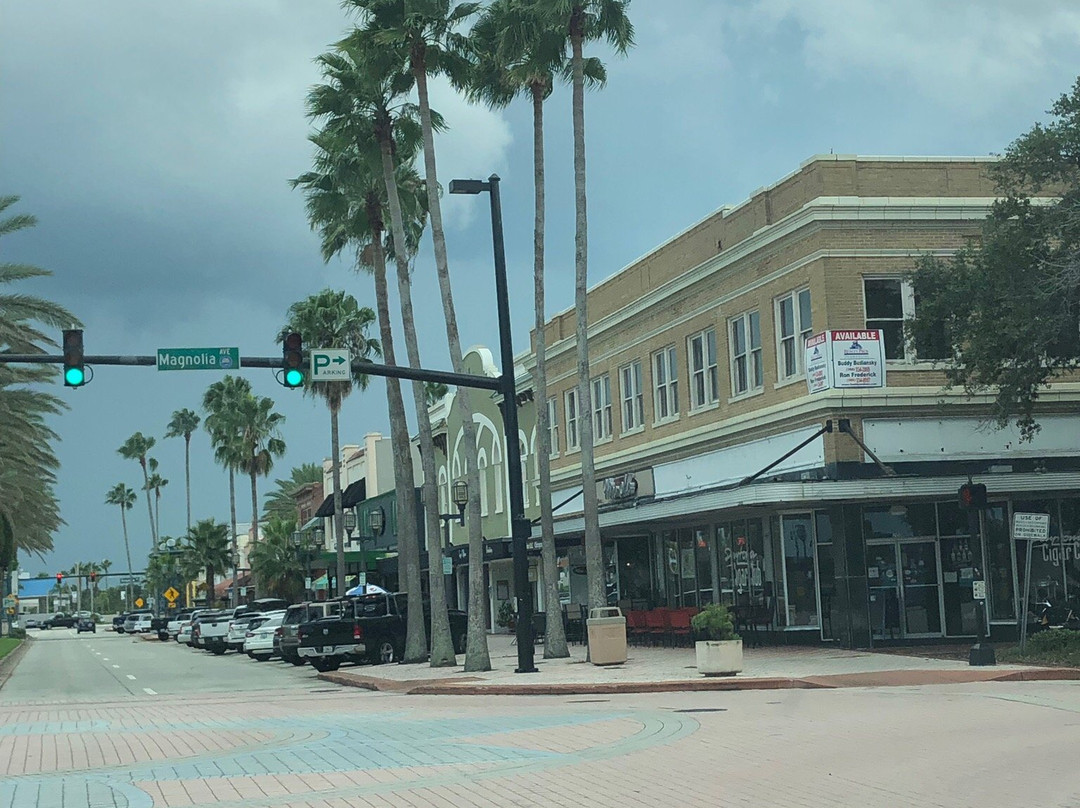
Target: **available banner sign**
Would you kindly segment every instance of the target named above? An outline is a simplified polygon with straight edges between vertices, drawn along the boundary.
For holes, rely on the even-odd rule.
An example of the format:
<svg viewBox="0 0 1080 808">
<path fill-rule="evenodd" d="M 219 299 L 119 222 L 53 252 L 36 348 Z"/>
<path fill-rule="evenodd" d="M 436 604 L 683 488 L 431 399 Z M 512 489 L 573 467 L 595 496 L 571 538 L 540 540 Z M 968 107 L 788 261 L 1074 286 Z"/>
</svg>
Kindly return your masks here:
<svg viewBox="0 0 1080 808">
<path fill-rule="evenodd" d="M 808 389 L 811 394 L 830 389 L 884 388 L 886 371 L 883 333 L 877 329 L 853 331 L 832 330 L 807 338 L 805 345 L 805 361 Z"/>
</svg>

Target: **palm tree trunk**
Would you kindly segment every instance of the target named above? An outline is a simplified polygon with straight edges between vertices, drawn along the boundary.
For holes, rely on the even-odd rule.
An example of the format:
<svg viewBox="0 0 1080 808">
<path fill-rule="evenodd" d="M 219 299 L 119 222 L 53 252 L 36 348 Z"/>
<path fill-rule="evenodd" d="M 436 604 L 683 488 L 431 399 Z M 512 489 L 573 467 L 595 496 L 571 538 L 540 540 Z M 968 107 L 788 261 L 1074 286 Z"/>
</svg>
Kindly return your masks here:
<svg viewBox="0 0 1080 808">
<path fill-rule="evenodd" d="M 121 511 L 124 541 L 128 569 L 127 592 L 127 600 L 125 604 L 129 610 L 133 607 L 132 596 L 131 576 L 132 572 L 132 564 L 129 539 L 126 524 L 125 506 L 121 503 Z"/>
<path fill-rule="evenodd" d="M 236 505 L 235 482 L 235 470 L 230 467 L 228 471 L 229 481 L 230 512 L 231 528 L 231 551 L 233 559 L 233 574 L 230 603 L 234 607 L 238 605 L 239 553 L 238 555 Z"/>
<path fill-rule="evenodd" d="M 466 474 L 470 494 L 467 509 L 469 540 L 469 593 L 466 659 L 464 667 L 465 671 L 486 671 L 491 669 L 490 656 L 487 643 L 486 604 L 488 595 L 483 572 L 483 538 L 480 504 L 480 481 L 477 458 L 477 441 L 469 388 L 459 387 L 456 393 L 461 412 Z M 426 67 L 421 59 L 413 64 L 421 118 L 427 192 L 436 266 L 443 306 L 445 323 L 452 367 L 455 372 L 462 373 L 462 352 L 451 286 L 440 202 L 427 81 Z M 503 372 L 513 373 L 513 368 L 504 368 Z"/>
<path fill-rule="evenodd" d="M 207 565 L 206 569 L 207 591 L 207 602 L 209 607 L 211 600 L 215 593 L 214 574 L 213 568 L 211 565 Z"/>
<path fill-rule="evenodd" d="M 442 556 L 437 475 L 435 469 L 434 442 L 423 381 L 413 381 L 412 387 L 420 438 L 420 453 L 424 483 L 422 489 L 425 517 L 425 533 L 427 541 L 429 575 L 431 648 L 430 667 L 445 667 L 457 665 L 446 605 L 445 585 L 441 562 Z M 403 246 L 395 249 L 398 288 L 402 320 L 409 365 L 414 368 L 421 368 L 421 363 L 413 310 L 407 253 Z M 394 164 L 389 142 L 383 142 L 381 146 L 384 179 L 387 189 L 395 245 L 406 245 L 402 210 L 394 172 Z"/>
<path fill-rule="evenodd" d="M 155 524 L 159 529 L 160 523 L 160 489 L 155 488 L 155 493 L 154 501 L 155 517 Z"/>
<path fill-rule="evenodd" d="M 144 489 L 146 501 L 148 509 L 148 515 L 150 523 L 152 540 L 152 547 L 156 547 L 158 541 L 157 532 L 157 528 L 154 517 L 149 485 L 149 480 L 145 455 L 140 458 L 140 463 L 144 477 Z"/>
<path fill-rule="evenodd" d="M 550 464 L 551 444 L 547 402 L 545 304 L 545 160 L 543 121 L 544 85 L 535 84 L 531 87 L 533 106 L 534 203 L 534 262 L 535 340 L 536 365 L 534 370 L 535 404 L 537 411 L 537 460 L 542 539 L 541 560 L 545 582 L 545 607 L 547 616 L 543 658 L 566 658 L 569 654 L 561 614 L 551 495 Z"/>
<path fill-rule="evenodd" d="M 251 540 L 249 544 L 248 556 L 250 565 L 250 561 L 251 553 L 254 549 L 258 541 L 258 510 L 257 487 L 257 469 L 253 462 L 249 473 L 250 479 L 252 507 Z M 252 585 L 254 589 L 254 596 L 256 599 L 261 597 L 261 584 L 252 571 Z"/>
<path fill-rule="evenodd" d="M 336 557 L 337 597 L 344 597 L 347 586 L 345 581 L 346 565 L 345 561 L 343 511 L 341 481 L 340 444 L 338 414 L 340 402 L 332 399 L 329 403 L 331 426 L 332 460 L 332 480 L 334 504 L 334 526 Z"/>
<path fill-rule="evenodd" d="M 397 514 L 398 522 L 397 529 L 398 551 L 403 564 L 409 599 L 406 634 L 406 646 L 403 656 L 404 661 L 422 661 L 427 652 L 420 585 L 419 552 L 415 509 L 412 504 L 414 496 L 414 475 L 410 442 L 404 404 L 399 379 L 387 378 L 386 382 L 395 477 L 395 494 L 398 505 Z M 385 254 L 383 248 L 381 231 L 373 233 L 372 243 L 377 309 L 384 362 L 388 365 L 396 364 L 390 316 Z"/>
<path fill-rule="evenodd" d="M 191 497 L 190 474 L 190 441 L 191 435 L 189 433 L 185 435 L 185 474 L 187 530 L 190 531 L 191 527 Z"/>
<path fill-rule="evenodd" d="M 599 526 L 594 457 L 590 369 L 588 343 L 587 288 L 588 282 L 587 259 L 588 254 L 583 61 L 581 32 L 572 33 L 572 109 L 574 152 L 575 198 L 575 287 L 577 366 L 579 390 L 579 430 L 588 600 L 590 609 L 606 606 L 601 536 Z"/>
</svg>

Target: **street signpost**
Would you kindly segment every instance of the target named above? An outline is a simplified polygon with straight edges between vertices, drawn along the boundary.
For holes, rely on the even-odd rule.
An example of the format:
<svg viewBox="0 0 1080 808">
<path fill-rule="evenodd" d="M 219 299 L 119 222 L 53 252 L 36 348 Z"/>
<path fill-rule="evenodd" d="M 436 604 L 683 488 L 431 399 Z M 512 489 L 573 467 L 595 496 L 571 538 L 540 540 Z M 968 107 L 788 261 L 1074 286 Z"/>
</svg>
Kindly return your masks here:
<svg viewBox="0 0 1080 808">
<path fill-rule="evenodd" d="M 211 348 L 157 348 L 157 367 L 158 371 L 169 370 L 234 370 L 240 367 L 239 347 L 215 347 Z"/>
<path fill-rule="evenodd" d="M 349 350 L 327 349 L 312 349 L 310 356 L 311 368 L 311 380 L 315 382 L 338 381 L 346 381 L 350 378 L 351 362 Z"/>
<path fill-rule="evenodd" d="M 1015 512 L 1013 516 L 1013 540 L 1022 539 L 1027 541 L 1023 600 L 1018 611 L 1021 655 L 1025 651 L 1027 632 L 1027 612 L 1030 594 L 1030 588 L 1032 553 L 1033 544 L 1037 541 L 1047 541 L 1049 537 L 1049 514 L 1043 513 L 1033 513 Z"/>
</svg>

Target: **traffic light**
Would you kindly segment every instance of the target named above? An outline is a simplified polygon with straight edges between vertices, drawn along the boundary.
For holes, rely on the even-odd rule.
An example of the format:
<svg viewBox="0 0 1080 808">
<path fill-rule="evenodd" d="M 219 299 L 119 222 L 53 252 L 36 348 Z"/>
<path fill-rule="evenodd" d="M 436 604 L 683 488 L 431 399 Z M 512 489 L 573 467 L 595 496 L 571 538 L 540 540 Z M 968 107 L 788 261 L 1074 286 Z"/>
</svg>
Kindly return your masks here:
<svg viewBox="0 0 1080 808">
<path fill-rule="evenodd" d="M 81 329 L 68 329 L 63 331 L 63 361 L 64 383 L 67 387 L 79 387 L 85 384 L 86 376 L 84 360 L 83 333 Z"/>
<path fill-rule="evenodd" d="M 63 579 L 63 574 L 61 573 L 57 573 L 56 576 L 57 587 L 61 587 Z"/>
<path fill-rule="evenodd" d="M 987 508 L 987 489 L 985 484 L 975 484 L 970 482 L 961 486 L 958 493 L 960 507 L 965 510 L 981 510 Z"/>
<path fill-rule="evenodd" d="M 94 571 L 90 571 L 89 576 L 89 580 L 92 585 L 96 582 L 96 572 Z"/>
<path fill-rule="evenodd" d="M 284 386 L 291 389 L 302 387 L 304 383 L 303 360 L 303 347 L 301 333 L 291 332 L 285 335 L 283 341 L 283 350 Z"/>
</svg>

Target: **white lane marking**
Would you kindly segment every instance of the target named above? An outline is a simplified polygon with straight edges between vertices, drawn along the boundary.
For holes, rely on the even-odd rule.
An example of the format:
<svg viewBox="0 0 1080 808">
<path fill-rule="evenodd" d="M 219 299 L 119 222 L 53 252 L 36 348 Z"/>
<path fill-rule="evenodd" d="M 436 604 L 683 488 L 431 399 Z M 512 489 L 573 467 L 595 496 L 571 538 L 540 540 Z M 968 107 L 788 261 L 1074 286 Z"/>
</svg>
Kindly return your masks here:
<svg viewBox="0 0 1080 808">
<path fill-rule="evenodd" d="M 134 675 L 128 674 L 126 675 L 129 680 L 135 680 L 136 678 Z"/>
<path fill-rule="evenodd" d="M 103 661 L 109 661 L 109 658 L 105 657 L 103 657 Z"/>
<path fill-rule="evenodd" d="M 157 695 L 156 691 L 150 688 L 143 688 L 144 692 L 149 695 Z"/>
<path fill-rule="evenodd" d="M 117 669 L 119 669 L 120 666 L 116 664 L 114 664 L 113 663 L 112 668 Z"/>
</svg>

